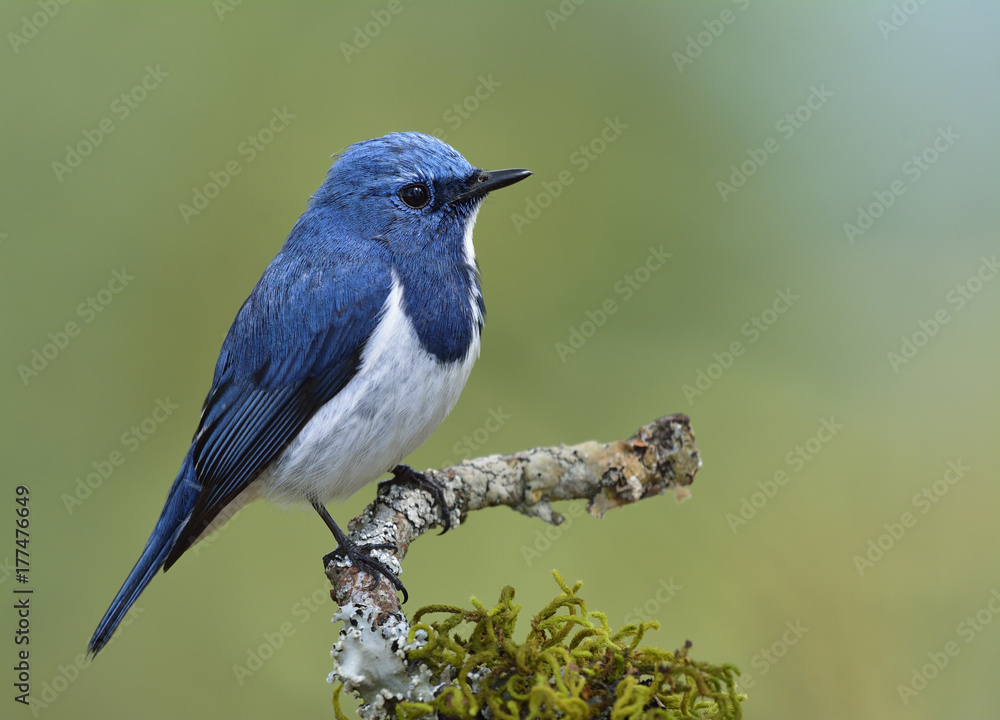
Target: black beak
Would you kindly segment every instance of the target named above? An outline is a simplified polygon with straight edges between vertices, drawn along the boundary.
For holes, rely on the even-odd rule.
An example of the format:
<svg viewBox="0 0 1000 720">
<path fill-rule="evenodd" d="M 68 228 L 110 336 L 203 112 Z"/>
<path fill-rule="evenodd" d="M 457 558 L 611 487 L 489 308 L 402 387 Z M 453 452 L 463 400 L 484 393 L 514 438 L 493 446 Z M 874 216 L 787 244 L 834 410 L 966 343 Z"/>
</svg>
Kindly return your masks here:
<svg viewBox="0 0 1000 720">
<path fill-rule="evenodd" d="M 452 203 L 478 196 L 482 196 L 490 192 L 516 183 L 532 175 L 531 171 L 524 169 L 506 169 L 493 171 L 476 170 L 469 179 L 467 189 L 451 199 Z"/>
</svg>

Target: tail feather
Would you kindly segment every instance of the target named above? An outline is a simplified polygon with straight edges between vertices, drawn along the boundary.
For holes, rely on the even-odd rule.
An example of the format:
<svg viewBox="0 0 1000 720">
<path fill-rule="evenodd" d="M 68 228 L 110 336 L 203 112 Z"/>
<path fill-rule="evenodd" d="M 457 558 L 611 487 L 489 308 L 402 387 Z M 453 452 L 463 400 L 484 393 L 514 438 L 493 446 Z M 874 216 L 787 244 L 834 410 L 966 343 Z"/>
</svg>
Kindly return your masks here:
<svg viewBox="0 0 1000 720">
<path fill-rule="evenodd" d="M 140 557 L 102 619 L 88 645 L 88 653 L 95 655 L 105 646 L 130 608 L 163 565 L 166 558 L 176 543 L 194 508 L 202 487 L 197 482 L 191 457 L 189 452 L 169 492 L 165 505 L 154 529 Z"/>
</svg>

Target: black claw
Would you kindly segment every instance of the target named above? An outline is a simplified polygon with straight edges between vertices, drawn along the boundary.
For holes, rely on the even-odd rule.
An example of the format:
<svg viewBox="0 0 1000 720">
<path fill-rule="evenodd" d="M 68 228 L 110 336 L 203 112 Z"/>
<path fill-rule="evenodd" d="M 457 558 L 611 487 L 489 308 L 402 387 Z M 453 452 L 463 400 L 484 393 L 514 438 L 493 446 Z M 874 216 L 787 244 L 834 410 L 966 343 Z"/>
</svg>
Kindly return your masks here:
<svg viewBox="0 0 1000 720">
<path fill-rule="evenodd" d="M 346 558 L 355 566 L 373 576 L 372 590 L 377 586 L 380 576 L 386 578 L 396 590 L 402 592 L 404 604 L 408 599 L 408 593 L 398 577 L 382 562 L 370 555 L 371 551 L 380 549 L 395 550 L 395 545 L 385 543 L 360 545 L 350 540 L 336 524 L 324 506 L 319 501 L 315 500 L 311 504 L 332 532 L 338 544 L 337 548 L 323 557 L 324 569 L 334 560 Z"/>
<path fill-rule="evenodd" d="M 450 519 L 450 510 L 445 499 L 443 483 L 424 474 L 416 471 L 406 465 L 398 465 L 391 470 L 393 478 L 379 483 L 380 487 L 391 484 L 409 482 L 429 493 L 433 499 L 433 503 L 441 508 L 442 519 L 442 531 L 438 535 L 442 535 L 451 528 Z"/>
<path fill-rule="evenodd" d="M 372 550 L 386 549 L 390 550 L 395 549 L 393 545 L 384 543 L 360 545 L 349 541 L 345 544 L 342 544 L 323 557 L 324 570 L 330 562 L 346 558 L 356 567 L 366 572 L 374 578 L 369 590 L 373 590 L 378 584 L 380 577 L 385 577 L 396 590 L 402 593 L 404 605 L 408 599 L 408 593 L 403 584 L 393 572 L 383 563 L 370 554 Z"/>
</svg>

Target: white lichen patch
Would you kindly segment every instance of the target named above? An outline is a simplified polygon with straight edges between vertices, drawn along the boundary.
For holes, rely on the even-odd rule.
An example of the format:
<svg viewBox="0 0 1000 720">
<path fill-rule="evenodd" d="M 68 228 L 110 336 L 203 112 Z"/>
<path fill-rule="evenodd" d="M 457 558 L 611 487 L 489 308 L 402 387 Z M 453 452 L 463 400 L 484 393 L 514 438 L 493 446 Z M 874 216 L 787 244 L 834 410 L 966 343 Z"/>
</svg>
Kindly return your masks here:
<svg viewBox="0 0 1000 720">
<path fill-rule="evenodd" d="M 348 691 L 356 692 L 363 699 L 365 706 L 359 710 L 363 717 L 384 717 L 386 700 L 427 701 L 433 697 L 434 687 L 431 673 L 423 666 L 415 671 L 407 666 L 406 652 L 420 647 L 427 641 L 426 631 L 418 631 L 412 644 L 407 642 L 410 626 L 403 614 L 381 614 L 374 608 L 347 602 L 333 615 L 332 622 L 344 622 L 339 638 L 332 650 L 333 670 L 327 677 L 329 684 L 340 680 Z"/>
<path fill-rule="evenodd" d="M 625 482 L 627 489 L 623 489 L 620 493 L 623 497 L 632 502 L 635 502 L 643 498 L 644 488 L 641 482 L 637 476 L 633 475 L 627 478 Z"/>
<path fill-rule="evenodd" d="M 344 625 L 331 653 L 334 661 L 333 670 L 328 677 L 328 682 L 333 683 L 338 677 L 348 690 L 358 692 L 364 699 L 366 703 L 374 701 L 380 690 L 386 690 L 391 695 L 404 695 L 410 683 L 410 678 L 406 671 L 403 649 L 410 626 L 403 615 L 391 615 L 378 627 L 375 623 L 377 612 L 374 608 L 347 603 L 332 616 L 332 622 L 342 621 Z"/>
</svg>

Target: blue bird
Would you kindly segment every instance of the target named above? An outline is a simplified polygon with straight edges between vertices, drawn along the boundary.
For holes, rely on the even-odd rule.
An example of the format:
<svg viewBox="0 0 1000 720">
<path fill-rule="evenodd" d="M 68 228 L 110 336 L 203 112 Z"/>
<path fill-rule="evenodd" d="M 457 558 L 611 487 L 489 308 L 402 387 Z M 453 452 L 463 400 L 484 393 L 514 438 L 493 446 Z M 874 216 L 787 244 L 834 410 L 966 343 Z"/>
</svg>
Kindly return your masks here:
<svg viewBox="0 0 1000 720">
<path fill-rule="evenodd" d="M 224 340 L 196 433 L 146 547 L 91 638 L 87 651 L 95 655 L 105 646 L 123 617 L 162 566 L 166 572 L 184 552 L 251 500 L 260 497 L 282 504 L 308 502 L 332 529 L 340 553 L 377 578 L 382 574 L 407 597 L 401 582 L 364 546 L 351 542 L 328 514 L 324 504 L 348 496 L 386 473 L 430 485 L 449 527 L 441 488 L 400 462 L 428 438 L 453 408 L 479 354 L 485 311 L 472 239 L 473 225 L 485 195 L 532 175 L 524 169 L 487 171 L 474 167 L 452 147 L 432 136 L 406 131 L 351 145 L 335 160 L 325 180 L 241 308 Z"/>
</svg>

